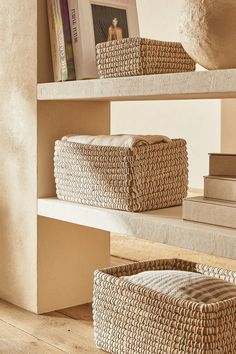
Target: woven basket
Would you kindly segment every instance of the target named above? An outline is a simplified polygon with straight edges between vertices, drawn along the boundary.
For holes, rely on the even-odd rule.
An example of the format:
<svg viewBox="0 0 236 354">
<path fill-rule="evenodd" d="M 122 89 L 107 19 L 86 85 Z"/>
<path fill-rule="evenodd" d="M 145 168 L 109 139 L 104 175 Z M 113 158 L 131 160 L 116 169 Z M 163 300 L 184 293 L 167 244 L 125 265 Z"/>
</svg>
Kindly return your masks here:
<svg viewBox="0 0 236 354">
<path fill-rule="evenodd" d="M 150 270 L 182 270 L 201 273 L 210 276 L 223 279 L 236 284 L 236 273 L 226 270 L 175 259 L 143 262 L 107 269 L 95 272 L 93 310 L 95 338 L 97 347 L 113 354 L 214 354 L 236 354 L 236 298 L 210 304 L 204 304 L 175 298 L 141 286 L 133 284 L 119 278 L 123 276 L 131 275 Z"/>
<path fill-rule="evenodd" d="M 126 39 L 111 41 L 101 43 L 96 46 L 98 74 L 100 78 L 107 78 L 129 76 L 168 73 L 186 72 L 195 70 L 195 63 L 185 51 L 181 44 L 176 42 L 166 42 L 140 38 L 128 38 Z"/>
<path fill-rule="evenodd" d="M 81 144 L 72 142 L 62 141 L 57 141 L 55 145 L 55 154 L 54 158 L 56 187 L 58 199 L 94 206 L 131 211 L 141 211 L 168 207 L 182 204 L 183 197 L 186 197 L 188 184 L 188 168 L 186 144 L 185 140 L 177 139 L 167 143 L 162 143 L 153 145 L 131 148 L 107 147 Z"/>
</svg>

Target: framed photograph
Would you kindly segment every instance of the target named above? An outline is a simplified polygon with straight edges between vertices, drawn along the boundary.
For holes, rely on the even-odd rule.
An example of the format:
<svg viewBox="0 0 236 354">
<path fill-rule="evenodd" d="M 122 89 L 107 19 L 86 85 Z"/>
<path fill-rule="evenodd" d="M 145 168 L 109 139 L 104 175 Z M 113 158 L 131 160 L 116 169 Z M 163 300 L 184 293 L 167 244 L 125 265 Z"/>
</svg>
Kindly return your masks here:
<svg viewBox="0 0 236 354">
<path fill-rule="evenodd" d="M 128 38 L 129 36 L 128 22 L 127 17 L 127 13 L 126 9 L 118 8 L 107 6 L 92 4 L 93 27 L 94 29 L 95 44 L 112 40 L 118 40 L 124 38 Z"/>
<path fill-rule="evenodd" d="M 96 57 L 95 47 L 98 43 L 125 38 L 139 36 L 139 30 L 137 10 L 135 0 L 68 0 L 70 16 L 72 35 L 76 74 L 76 79 L 97 78 Z"/>
</svg>

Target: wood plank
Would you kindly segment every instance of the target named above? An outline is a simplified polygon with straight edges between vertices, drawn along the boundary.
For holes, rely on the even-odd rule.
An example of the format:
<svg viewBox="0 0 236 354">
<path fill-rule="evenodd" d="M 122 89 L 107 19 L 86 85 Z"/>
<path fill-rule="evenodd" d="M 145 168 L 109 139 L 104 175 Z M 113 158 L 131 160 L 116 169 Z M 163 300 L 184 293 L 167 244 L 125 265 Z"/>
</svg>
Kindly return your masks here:
<svg viewBox="0 0 236 354">
<path fill-rule="evenodd" d="M 215 256 L 190 250 L 180 248 L 140 239 L 133 237 L 117 235 L 113 234 L 111 237 L 111 253 L 116 257 L 122 257 L 132 259 L 135 261 L 139 261 L 157 259 L 179 258 L 191 261 L 205 263 L 214 266 L 222 267 L 228 269 L 236 271 L 236 260 L 220 257 Z"/>
<path fill-rule="evenodd" d="M 88 328 L 92 328 L 93 327 L 92 308 L 92 304 L 90 303 L 88 304 L 86 304 L 73 307 L 65 309 L 58 311 L 60 313 L 66 316 L 79 321 L 87 324 Z"/>
<path fill-rule="evenodd" d="M 59 312 L 52 312 L 45 315 L 36 315 L 1 300 L 0 301 L 0 353 L 8 354 L 19 353 L 37 353 L 62 353 L 60 352 L 84 354 L 84 353 L 95 354 L 102 353 L 95 347 L 93 333 L 92 306 L 91 304 L 82 305 L 62 310 Z M 115 257 L 111 257 L 112 266 L 130 263 L 129 261 Z"/>
<path fill-rule="evenodd" d="M 83 353 L 95 354 L 102 353 L 96 349 L 94 344 L 92 322 L 90 321 L 81 321 L 75 320 L 58 312 L 54 312 L 43 315 L 36 315 L 14 306 L 3 301 L 0 301 L 0 318 L 5 322 L 26 332 L 34 337 L 47 343 L 66 353 L 72 353 L 85 354 Z"/>
<path fill-rule="evenodd" d="M 108 79 L 86 80 L 81 80 L 69 82 L 38 84 L 38 100 L 103 100 L 107 101 L 144 100 L 191 99 L 231 98 L 236 97 L 236 69 L 228 69 L 226 70 L 219 70 L 192 72 L 184 73 L 153 75 L 130 77 Z"/>
<path fill-rule="evenodd" d="M 52 353 L 59 354 L 64 352 L 48 344 L 10 325 L 0 320 L 0 353 L 9 354 L 17 353 L 28 354 L 54 354 Z"/>
<path fill-rule="evenodd" d="M 118 256 L 111 256 L 110 262 L 111 266 L 111 267 L 116 266 L 124 265 L 129 264 L 133 262 L 133 257 L 130 259 L 125 259 Z M 112 235 L 111 236 L 112 238 Z"/>
<path fill-rule="evenodd" d="M 92 207 L 84 205 L 62 201 L 55 198 L 38 199 L 38 214 L 45 217 L 61 220 L 67 222 L 104 230 L 115 233 L 138 237 L 149 240 L 178 247 L 186 248 L 201 252 L 229 258 L 236 259 L 236 230 L 232 229 L 182 220 L 182 207 L 176 207 L 168 208 L 147 212 L 135 213 L 109 209 Z"/>
</svg>

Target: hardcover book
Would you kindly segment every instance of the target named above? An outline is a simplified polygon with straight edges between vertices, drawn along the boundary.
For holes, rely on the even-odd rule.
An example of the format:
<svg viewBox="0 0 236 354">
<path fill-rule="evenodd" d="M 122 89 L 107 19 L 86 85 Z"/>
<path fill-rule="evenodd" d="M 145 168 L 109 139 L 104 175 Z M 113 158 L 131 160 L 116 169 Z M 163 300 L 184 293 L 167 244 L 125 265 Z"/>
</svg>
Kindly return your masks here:
<svg viewBox="0 0 236 354">
<path fill-rule="evenodd" d="M 231 177 L 211 176 L 206 176 L 208 177 L 204 177 L 204 197 L 207 198 L 223 200 L 228 201 L 236 202 L 236 178 Z"/>
<path fill-rule="evenodd" d="M 74 60 L 74 56 L 72 43 L 72 39 L 70 22 L 68 5 L 68 1 L 66 0 L 60 0 L 60 4 L 62 20 L 64 39 L 64 43 L 66 59 L 67 69 L 68 80 L 75 80 L 76 78 Z"/>
<path fill-rule="evenodd" d="M 227 176 L 236 177 L 236 154 L 223 154 L 218 153 L 220 154 L 209 154 L 209 175 L 212 176 Z"/>
<path fill-rule="evenodd" d="M 67 0 L 47 0 L 48 8 L 48 15 L 50 35 L 51 45 L 52 60 L 53 64 L 54 80 L 56 81 L 60 81 L 75 80 L 75 73 L 73 51 L 72 45 L 70 24 L 69 17 L 68 5 Z"/>
<path fill-rule="evenodd" d="M 78 0 L 68 0 L 69 15 L 71 31 L 73 51 L 74 53 L 74 61 L 75 65 L 76 79 L 96 78 L 97 74 L 96 65 L 91 65 L 91 63 L 84 58 L 82 47 L 82 42 L 80 24 L 80 16 L 79 9 Z"/>
<path fill-rule="evenodd" d="M 206 199 L 202 196 L 203 197 L 196 197 L 184 199 L 183 204 L 183 219 L 185 220 L 192 221 L 209 224 L 226 227 L 232 228 L 236 228 L 236 203 L 229 202 L 216 200 L 212 200 Z"/>
</svg>

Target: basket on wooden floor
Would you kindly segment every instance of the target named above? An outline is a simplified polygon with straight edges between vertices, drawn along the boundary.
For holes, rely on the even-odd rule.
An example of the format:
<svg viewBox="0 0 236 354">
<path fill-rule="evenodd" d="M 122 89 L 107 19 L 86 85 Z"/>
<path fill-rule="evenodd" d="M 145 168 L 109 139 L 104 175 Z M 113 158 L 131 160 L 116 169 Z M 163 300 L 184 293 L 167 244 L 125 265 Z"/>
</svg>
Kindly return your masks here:
<svg viewBox="0 0 236 354">
<path fill-rule="evenodd" d="M 98 73 L 100 78 L 106 78 L 154 74 L 169 73 L 186 72 L 195 70 L 195 62 L 191 59 L 182 46 L 181 43 L 175 42 L 168 42 L 139 38 L 126 38 L 126 39 L 110 41 L 97 44 L 96 48 L 97 56 L 97 63 Z"/>
<path fill-rule="evenodd" d="M 183 198 L 187 196 L 188 182 L 188 162 L 186 145 L 186 141 L 182 139 L 176 139 L 169 142 L 131 148 L 90 145 L 60 140 L 55 143 L 54 168 L 57 195 L 59 199 L 93 206 L 124 210 L 129 211 L 141 211 L 168 207 L 182 204 Z"/>
<path fill-rule="evenodd" d="M 236 297 L 226 300 L 213 303 L 201 303 L 174 297 L 127 281 L 121 277 L 131 275 L 150 270 L 180 270 L 200 273 L 213 278 L 223 279 L 231 283 L 231 287 L 235 288 L 236 280 L 236 273 L 226 270 L 176 259 L 141 262 L 103 270 L 95 271 L 93 311 L 95 338 L 97 347 L 113 354 L 191 354 L 236 354 Z M 211 279 L 213 292 L 216 279 Z"/>
</svg>

